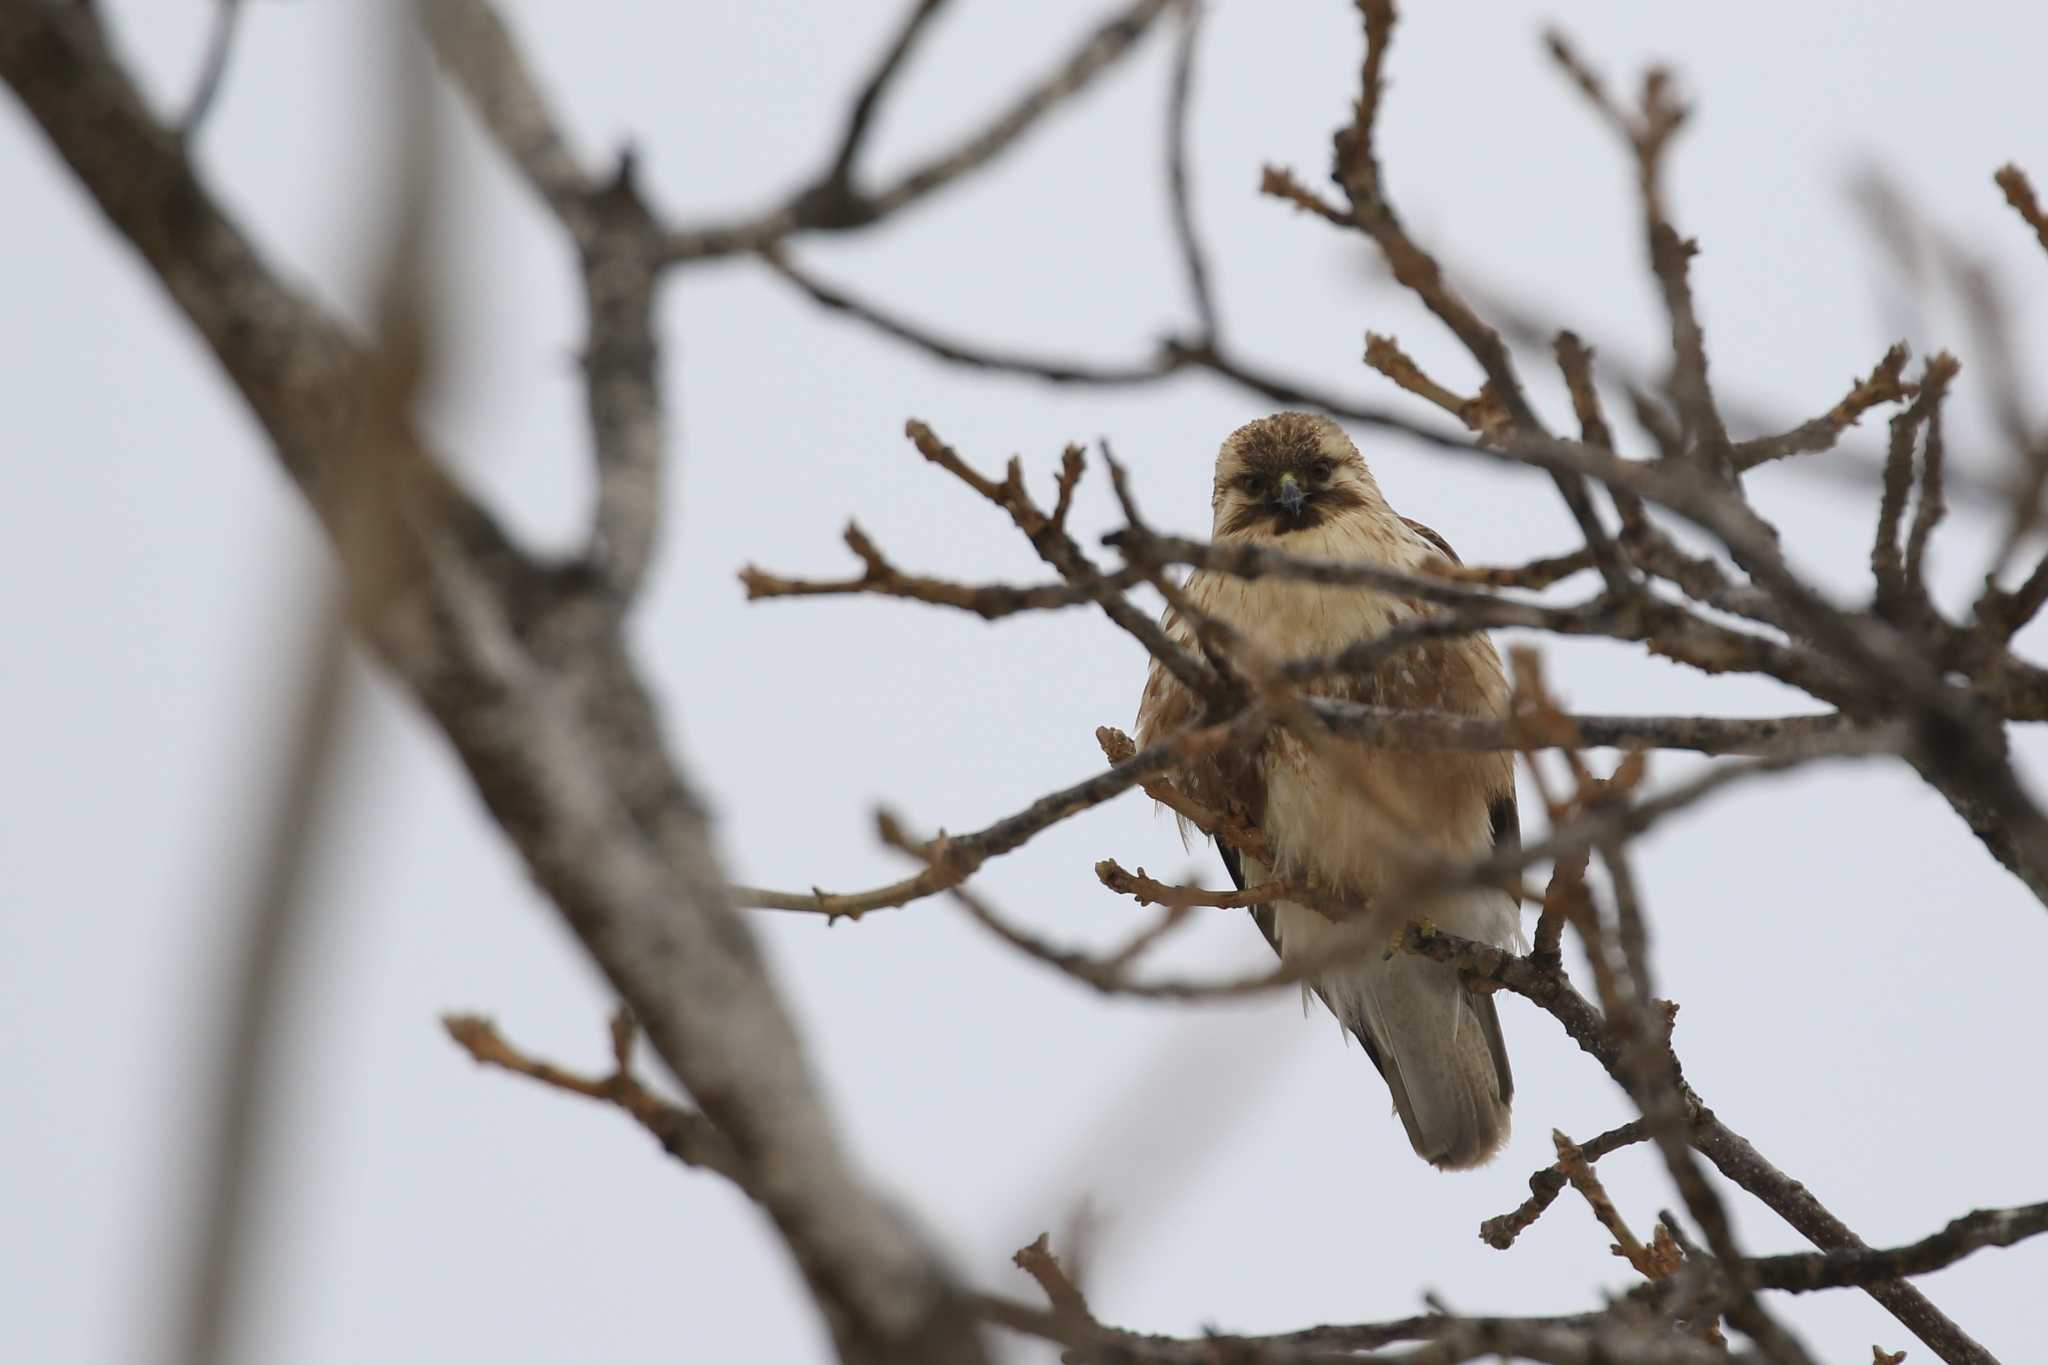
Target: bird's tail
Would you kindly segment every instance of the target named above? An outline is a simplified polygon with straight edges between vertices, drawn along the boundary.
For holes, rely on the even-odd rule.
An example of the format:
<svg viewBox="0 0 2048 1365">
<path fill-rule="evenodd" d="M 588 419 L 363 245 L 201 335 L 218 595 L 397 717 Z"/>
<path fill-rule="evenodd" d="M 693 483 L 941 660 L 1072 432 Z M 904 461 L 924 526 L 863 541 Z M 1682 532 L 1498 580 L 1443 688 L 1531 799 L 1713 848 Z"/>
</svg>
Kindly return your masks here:
<svg viewBox="0 0 2048 1365">
<path fill-rule="evenodd" d="M 1425 1160 L 1445 1170 L 1480 1165 L 1504 1143 L 1509 1133 L 1513 1080 L 1492 996 L 1474 994 L 1464 987 L 1452 966 L 1406 955 L 1375 959 L 1350 970 L 1355 976 L 1355 1008 L 1339 1017 L 1361 1040 L 1382 1072 L 1413 1148 Z"/>
<path fill-rule="evenodd" d="M 1313 990 L 1363 1046 L 1389 1086 L 1394 1105 L 1417 1155 L 1442 1169 L 1463 1169 L 1481 1164 L 1503 1144 L 1509 1134 L 1513 1081 L 1493 997 L 1471 993 L 1449 965 L 1406 954 L 1373 954 L 1316 979 Z M 1280 929 L 1286 957 L 1295 955 L 1332 926 L 1313 911 L 1283 905 Z M 1512 917 L 1508 934 L 1519 933 Z"/>
</svg>

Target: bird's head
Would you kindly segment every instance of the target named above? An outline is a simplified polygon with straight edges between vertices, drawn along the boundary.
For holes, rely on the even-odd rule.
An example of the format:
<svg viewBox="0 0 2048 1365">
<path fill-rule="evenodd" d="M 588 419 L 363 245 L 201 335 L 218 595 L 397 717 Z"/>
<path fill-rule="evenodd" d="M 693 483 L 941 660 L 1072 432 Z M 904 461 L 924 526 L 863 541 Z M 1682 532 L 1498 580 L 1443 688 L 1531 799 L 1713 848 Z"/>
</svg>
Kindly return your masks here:
<svg viewBox="0 0 2048 1365">
<path fill-rule="evenodd" d="M 1383 497 L 1357 448 L 1336 423 L 1317 414 L 1289 411 L 1256 420 L 1229 434 L 1217 456 L 1212 500 L 1215 537 L 1276 538 L 1323 525 L 1335 519 L 1386 509 Z"/>
</svg>

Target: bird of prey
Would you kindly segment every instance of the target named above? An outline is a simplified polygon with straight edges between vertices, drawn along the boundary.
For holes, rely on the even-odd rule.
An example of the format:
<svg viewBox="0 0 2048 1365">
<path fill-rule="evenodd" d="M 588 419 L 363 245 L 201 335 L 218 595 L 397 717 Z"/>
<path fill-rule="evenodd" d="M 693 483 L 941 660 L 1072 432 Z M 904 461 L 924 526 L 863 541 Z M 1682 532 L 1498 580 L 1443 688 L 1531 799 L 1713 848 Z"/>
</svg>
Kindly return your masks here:
<svg viewBox="0 0 2048 1365">
<path fill-rule="evenodd" d="M 1225 750 L 1189 765 L 1178 780 L 1197 800 L 1245 819 L 1263 834 L 1269 857 L 1263 861 L 1218 842 L 1225 864 L 1239 889 L 1275 880 L 1316 887 L 1319 895 L 1364 915 L 1378 942 L 1423 917 L 1447 931 L 1516 951 L 1522 947 L 1519 906 L 1511 892 L 1489 886 L 1439 894 L 1425 905 L 1388 903 L 1380 896 L 1424 855 L 1466 860 L 1519 838 L 1512 758 L 1506 752 L 1372 750 L 1313 738 L 1276 725 L 1253 747 Z M 1382 1075 L 1415 1153 L 1442 1170 L 1475 1167 L 1507 1138 L 1513 1082 L 1493 998 L 1467 989 L 1450 966 L 1408 954 L 1370 950 L 1314 977 L 1307 986 L 1359 1042 Z M 1224 440 L 1215 463 L 1213 541 L 1267 545 L 1299 556 L 1366 563 L 1413 573 L 1456 557 L 1442 537 L 1390 508 L 1356 446 L 1332 420 L 1304 412 L 1282 412 L 1244 425 Z M 1189 606 L 1233 628 L 1247 645 L 1275 661 L 1325 655 L 1428 613 L 1425 602 L 1373 589 L 1195 571 L 1183 586 Z M 1310 686 L 1313 693 L 1381 706 L 1495 716 L 1506 713 L 1509 690 L 1498 655 L 1483 635 L 1468 634 L 1407 647 L 1365 676 L 1333 676 Z M 1336 926 L 1314 908 L 1283 900 L 1253 909 L 1254 919 L 1283 961 L 1306 954 Z M 1195 698 L 1155 659 L 1137 717 L 1140 744 L 1153 744 L 1195 718 Z M 1164 627 L 1177 643 L 1195 648 L 1194 626 L 1170 609 Z"/>
</svg>

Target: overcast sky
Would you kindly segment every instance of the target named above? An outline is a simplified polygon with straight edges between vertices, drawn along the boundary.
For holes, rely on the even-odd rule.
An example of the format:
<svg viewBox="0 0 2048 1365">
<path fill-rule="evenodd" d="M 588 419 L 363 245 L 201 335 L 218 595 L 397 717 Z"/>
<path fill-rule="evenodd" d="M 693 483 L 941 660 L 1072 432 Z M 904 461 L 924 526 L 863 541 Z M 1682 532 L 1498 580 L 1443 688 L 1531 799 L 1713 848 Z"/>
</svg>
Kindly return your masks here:
<svg viewBox="0 0 2048 1365">
<path fill-rule="evenodd" d="M 309 596 L 327 568 L 309 516 L 212 363 L 10 101 L 0 119 L 9 305 L 0 314 L 9 475 L 0 542 L 12 641 L 0 667 L 0 1042 L 10 1098 L 0 1132 L 0 1357 L 104 1365 L 150 1358 L 166 1329 L 189 1219 L 225 934 L 247 879 Z M 1612 1083 L 1531 1006 L 1501 1006 L 1519 1087 L 1514 1141 L 1481 1172 L 1442 1176 L 1414 1160 L 1370 1064 L 1286 995 L 1219 1009 L 1107 1002 L 1000 948 L 939 901 L 832 928 L 808 917 L 755 918 L 853 1149 L 934 1228 L 968 1281 L 1023 1295 L 1010 1251 L 1090 1210 L 1092 1303 L 1107 1321 L 1152 1331 L 1265 1330 L 1407 1314 L 1433 1289 L 1461 1311 L 1575 1311 L 1630 1279 L 1583 1208 L 1564 1201 L 1505 1255 L 1476 1240 L 1477 1223 L 1518 1203 L 1555 1127 L 1584 1139 L 1625 1116 Z M 443 1010 L 480 1010 L 553 1059 L 599 1065 L 609 997 L 418 712 L 364 671 L 338 818 L 320 844 L 316 912 L 262 1184 L 259 1272 L 234 1358 L 325 1365 L 372 1360 L 818 1360 L 826 1341 L 772 1232 L 725 1182 L 678 1167 L 623 1117 L 470 1065 L 434 1025 Z M 1202 533 L 1215 444 L 1263 405 L 1198 378 L 1134 394 L 1060 391 L 951 371 L 820 312 L 743 261 L 678 277 L 662 297 L 673 467 L 666 545 L 636 633 L 677 750 L 710 798 L 736 880 L 851 890 L 901 874 L 871 835 L 879 801 L 923 827 L 973 828 L 1101 765 L 1092 728 L 1131 722 L 1145 660 L 1107 623 L 1080 611 L 997 624 L 889 602 L 742 603 L 737 568 L 839 573 L 850 515 L 904 568 L 1037 581 L 1029 546 L 905 446 L 902 420 L 920 415 L 987 469 L 1015 452 L 1044 489 L 1064 441 L 1111 437 L 1156 523 Z M 1706 1101 L 1874 1244 L 1914 1239 L 1968 1208 L 2042 1199 L 2039 977 L 2048 917 L 1908 772 L 1872 765 L 1816 772 L 1701 812 L 1640 845 L 1661 992 L 1682 1002 L 1679 1050 Z M 1988 179 L 2009 158 L 2048 178 L 2039 78 L 2048 12 L 1999 3 L 1570 5 L 1578 44 L 1625 89 L 1645 59 L 1671 58 L 1700 109 L 1671 166 L 1721 390 L 1775 419 L 1818 413 L 1899 334 L 1974 356 L 1957 310 L 1885 272 L 1846 190 L 1873 163 L 1995 266 L 2031 355 L 2042 355 L 2048 266 Z M 1541 54 L 1537 7 L 1435 0 L 1400 29 L 1380 136 L 1387 178 L 1411 225 L 1479 283 L 1552 311 L 1617 357 L 1652 355 L 1660 326 L 1621 153 Z M 1187 318 L 1164 218 L 1164 34 L 986 174 L 867 234 L 797 247 L 821 271 L 958 334 L 1109 360 L 1138 357 Z M 506 4 L 580 148 L 594 158 L 632 138 L 654 200 L 678 221 L 761 206 L 818 165 L 899 4 L 559 5 Z M 1474 369 L 1351 241 L 1252 192 L 1264 160 L 1319 178 L 1355 87 L 1359 38 L 1347 3 L 1213 4 L 1194 126 L 1197 194 L 1229 327 L 1251 356 L 1368 399 L 1397 398 L 1356 361 L 1365 330 L 1391 332 L 1456 388 Z M 470 482 L 534 545 L 572 545 L 589 506 L 572 260 L 553 228 L 446 98 L 445 366 L 429 420 Z M 391 109 L 374 4 L 253 4 L 201 159 L 215 187 L 281 266 L 351 316 L 364 317 Z M 1101 5 L 957 0 L 878 126 L 881 171 L 935 149 L 1070 47 Z M 1071 942 L 1104 942 L 1137 922 L 1091 875 L 1096 858 L 1220 878 L 1133 795 L 988 868 L 985 890 L 1018 918 Z M 1546 481 L 1359 432 L 1390 500 L 1486 563 L 1560 551 L 1573 534 Z M 1771 712 L 1803 700 L 1756 680 L 1707 681 L 1615 646 L 1553 647 L 1553 684 L 1586 710 Z M 1751 480 L 1798 562 L 1835 590 L 1862 593 L 1875 488 L 1775 467 Z M 1987 1253 L 1923 1282 L 1935 1302 L 2009 1361 L 2048 1355 L 2048 1246 Z M 121 46 L 167 105 L 193 80 L 211 7 L 193 0 L 108 3 Z M 1826 1360 L 1919 1345 L 1867 1298 L 1840 1292 L 1781 1305 Z M 1241 917 L 1217 914 L 1167 955 L 1176 969 L 1239 971 L 1268 952 Z M 1994 523 L 1965 504 L 1935 557 L 1946 599 L 1966 601 Z M 1601 1167 L 1639 1232 L 1675 1196 L 1639 1150 Z M 1954 441 L 1963 468 L 1995 475 L 1980 366 L 1964 369 Z M 1774 1216 L 1738 1196 L 1741 1235 L 1759 1253 L 1803 1246 Z M 1091 537 L 1114 519 L 1098 480 L 1076 516 Z"/>
</svg>

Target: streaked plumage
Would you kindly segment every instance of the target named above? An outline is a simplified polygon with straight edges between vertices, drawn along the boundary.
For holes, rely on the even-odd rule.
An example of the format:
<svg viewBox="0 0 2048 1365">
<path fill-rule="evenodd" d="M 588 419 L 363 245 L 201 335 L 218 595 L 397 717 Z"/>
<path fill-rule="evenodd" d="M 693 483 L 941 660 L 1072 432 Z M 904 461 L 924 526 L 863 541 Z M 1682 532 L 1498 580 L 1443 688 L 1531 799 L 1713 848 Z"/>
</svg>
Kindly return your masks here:
<svg viewBox="0 0 2048 1365">
<path fill-rule="evenodd" d="M 1293 734 L 1276 728 L 1253 752 L 1227 752 L 1191 767 L 1180 779 L 1203 801 L 1236 810 L 1266 834 L 1272 866 L 1221 850 L 1239 887 L 1275 879 L 1303 880 L 1368 907 L 1368 925 L 1390 937 L 1411 919 L 1426 917 L 1445 930 L 1508 948 L 1521 947 L 1520 912 L 1509 892 L 1489 888 L 1442 895 L 1425 906 L 1378 904 L 1378 894 L 1424 853 L 1464 859 L 1518 835 L 1511 756 L 1503 754 L 1348 749 L 1342 757 L 1312 750 Z M 1360 1042 L 1385 1079 L 1414 1150 L 1440 1168 L 1462 1168 L 1483 1162 L 1506 1139 L 1513 1085 L 1493 999 L 1466 991 L 1450 967 L 1408 955 L 1368 959 L 1318 976 L 1310 988 Z M 1371 562 L 1411 572 L 1452 553 L 1435 533 L 1392 512 L 1357 449 L 1332 421 L 1308 413 L 1284 412 L 1244 426 L 1227 437 L 1218 455 L 1212 499 L 1215 541 L 1265 541 L 1301 556 Z M 1370 590 L 1197 572 L 1185 584 L 1191 604 L 1234 627 L 1252 645 L 1278 660 L 1326 654 L 1430 610 L 1423 602 Z M 1328 679 L 1315 692 L 1378 705 L 1492 715 L 1504 713 L 1509 691 L 1498 656 L 1483 635 L 1406 649 L 1369 677 Z M 1145 686 L 1138 719 L 1139 742 L 1147 745 L 1189 721 L 1195 704 L 1184 688 L 1155 661 Z M 1284 901 L 1252 913 L 1282 958 L 1298 956 L 1333 927 L 1317 910 Z M 1169 610 L 1165 628 L 1178 642 L 1193 643 L 1188 625 Z"/>
</svg>

